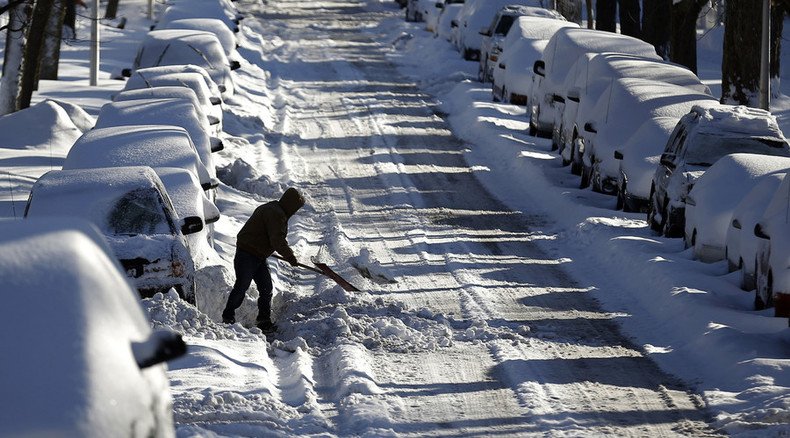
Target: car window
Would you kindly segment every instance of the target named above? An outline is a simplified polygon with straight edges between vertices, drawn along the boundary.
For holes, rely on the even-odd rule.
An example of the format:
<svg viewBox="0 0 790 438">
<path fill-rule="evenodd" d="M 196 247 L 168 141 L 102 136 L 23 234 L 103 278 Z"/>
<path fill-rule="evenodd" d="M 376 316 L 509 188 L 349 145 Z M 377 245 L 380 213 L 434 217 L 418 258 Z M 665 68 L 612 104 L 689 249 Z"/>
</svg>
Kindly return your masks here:
<svg viewBox="0 0 790 438">
<path fill-rule="evenodd" d="M 128 192 L 117 200 L 109 212 L 107 218 L 107 229 L 112 233 L 118 235 L 159 234 L 172 234 L 174 228 L 171 218 L 165 213 L 162 200 L 157 190 L 153 188 L 140 188 Z"/>
<path fill-rule="evenodd" d="M 512 26 L 514 22 L 516 17 L 509 15 L 505 15 L 500 18 L 498 25 L 494 31 L 494 35 L 506 35 Z"/>
<path fill-rule="evenodd" d="M 783 142 L 767 139 L 744 137 L 729 137 L 715 134 L 701 133 L 693 137 L 693 141 L 688 144 L 684 156 L 684 161 L 691 165 L 710 166 L 723 156 L 734 153 L 749 153 L 769 155 L 775 155 L 779 153 L 784 146 Z"/>
</svg>

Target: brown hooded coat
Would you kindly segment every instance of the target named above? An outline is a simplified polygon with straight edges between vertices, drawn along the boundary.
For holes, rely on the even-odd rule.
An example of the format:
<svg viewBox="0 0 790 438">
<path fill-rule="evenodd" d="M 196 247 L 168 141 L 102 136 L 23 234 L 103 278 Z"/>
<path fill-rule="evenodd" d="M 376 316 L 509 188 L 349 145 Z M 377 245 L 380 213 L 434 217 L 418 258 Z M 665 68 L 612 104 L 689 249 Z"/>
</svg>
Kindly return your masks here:
<svg viewBox="0 0 790 438">
<path fill-rule="evenodd" d="M 294 254 L 286 239 L 288 228 L 288 219 L 302 207 L 305 201 L 299 192 L 293 188 L 289 188 L 284 193 L 279 201 L 272 201 L 257 207 L 251 216 L 237 235 L 237 248 L 261 258 L 268 258 L 275 250 L 285 259 L 295 259 Z"/>
</svg>

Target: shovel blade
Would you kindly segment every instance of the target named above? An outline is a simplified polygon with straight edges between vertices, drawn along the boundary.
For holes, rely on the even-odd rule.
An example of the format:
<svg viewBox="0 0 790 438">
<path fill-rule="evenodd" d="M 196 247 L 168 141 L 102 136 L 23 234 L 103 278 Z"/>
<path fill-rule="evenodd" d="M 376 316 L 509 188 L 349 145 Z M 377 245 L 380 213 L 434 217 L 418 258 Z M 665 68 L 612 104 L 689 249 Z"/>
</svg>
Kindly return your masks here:
<svg viewBox="0 0 790 438">
<path fill-rule="evenodd" d="M 326 264 L 313 261 L 313 264 L 325 275 L 333 280 L 346 291 L 353 292 L 360 291 L 357 288 L 344 279 L 330 268 Z"/>
</svg>

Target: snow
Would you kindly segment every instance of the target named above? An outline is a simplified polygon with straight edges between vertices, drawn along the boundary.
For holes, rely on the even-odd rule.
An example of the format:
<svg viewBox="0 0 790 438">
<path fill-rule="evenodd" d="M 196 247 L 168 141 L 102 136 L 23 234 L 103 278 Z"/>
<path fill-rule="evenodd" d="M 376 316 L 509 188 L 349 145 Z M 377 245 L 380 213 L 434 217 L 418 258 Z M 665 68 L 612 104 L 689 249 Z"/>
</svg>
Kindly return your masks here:
<svg viewBox="0 0 790 438">
<path fill-rule="evenodd" d="M 164 23 L 161 27 L 163 29 L 186 29 L 204 31 L 209 32 L 216 36 L 222 45 L 224 52 L 229 58 L 234 56 L 237 43 L 234 33 L 220 20 L 208 18 L 195 18 L 191 19 L 183 19 L 175 20 Z"/>
<path fill-rule="evenodd" d="M 677 119 L 673 117 L 656 117 L 645 121 L 632 135 L 619 151 L 624 155 L 620 165 L 620 172 L 624 174 L 627 181 L 627 190 L 629 194 L 646 202 L 649 197 L 653 174 L 656 167 L 659 163 L 659 158 L 665 147 L 669 138 L 677 124 Z"/>
<path fill-rule="evenodd" d="M 745 437 L 788 434 L 788 321 L 752 309 L 752 295 L 742 292 L 723 262 L 707 264 L 694 261 L 679 239 L 666 239 L 649 232 L 642 214 L 613 211 L 615 199 L 578 188 L 546 140 L 529 137 L 524 108 L 492 103 L 490 89 L 474 81 L 477 64 L 464 62 L 448 43 L 403 20 L 399 9 L 390 2 L 322 1 L 308 4 L 285 0 L 266 4 L 241 0 L 238 7 L 251 12 L 237 36 L 243 68 L 233 72 L 238 93 L 224 105 L 224 150 L 214 156 L 220 185 L 216 204 L 223 215 L 215 225 L 217 261 L 195 273 L 200 290 L 195 308 L 171 292 L 141 301 L 154 327 L 180 331 L 190 346 L 189 353 L 168 366 L 178 436 L 232 436 L 571 435 L 706 435 L 713 429 Z M 304 189 L 309 204 L 291 220 L 289 241 L 303 263 L 323 247 L 319 258 L 363 291 L 348 292 L 316 274 L 274 260 L 270 264 L 275 290 L 274 317 L 281 330 L 269 337 L 254 328 L 256 289 L 253 284 L 233 326 L 218 322 L 234 278 L 232 267 L 236 234 L 256 206 L 278 197 L 289 185 Z M 150 22 L 140 18 L 144 1 L 121 2 L 131 20 L 126 30 L 112 30 L 102 53 L 102 88 L 87 87 L 85 45 L 66 47 L 64 81 L 43 81 L 37 102 L 51 96 L 77 103 L 93 116 L 124 84 L 106 79 L 111 71 L 127 65 Z M 700 55 L 703 82 L 715 92 L 720 56 L 704 47 Z M 42 121 L 35 119 L 1 131 L 16 136 L 41 134 Z M 776 99 L 779 126 L 787 128 L 790 100 Z M 26 149 L 0 149 L 15 158 Z M 42 370 L 30 381 L 46 380 Z M 72 144 L 63 140 L 62 157 Z"/>
</svg>

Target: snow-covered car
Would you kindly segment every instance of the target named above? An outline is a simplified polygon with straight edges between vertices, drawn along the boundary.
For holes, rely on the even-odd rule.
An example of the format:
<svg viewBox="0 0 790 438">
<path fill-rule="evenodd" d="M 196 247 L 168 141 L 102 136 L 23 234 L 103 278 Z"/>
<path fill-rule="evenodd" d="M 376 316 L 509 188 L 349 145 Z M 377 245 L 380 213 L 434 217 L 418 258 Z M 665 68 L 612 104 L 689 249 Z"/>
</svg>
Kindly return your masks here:
<svg viewBox="0 0 790 438">
<path fill-rule="evenodd" d="M 215 83 L 225 89 L 221 92 L 225 96 L 230 96 L 234 94 L 234 84 L 230 71 L 240 67 L 239 61 L 229 61 L 222 46 L 216 36 L 208 32 L 178 29 L 170 29 L 166 30 L 157 30 L 149 32 L 140 44 L 131 69 L 123 72 L 126 77 L 138 69 L 170 65 L 194 65 L 204 68 Z"/>
<path fill-rule="evenodd" d="M 229 30 L 235 33 L 239 32 L 239 25 L 243 16 L 233 9 L 231 9 L 215 1 L 205 1 L 196 0 L 188 2 L 179 2 L 168 7 L 164 11 L 160 16 L 155 27 L 159 28 L 167 23 L 180 19 L 207 18 L 220 20 Z"/>
<path fill-rule="evenodd" d="M 758 244 L 758 239 L 754 234 L 754 227 L 763 216 L 767 207 L 787 173 L 774 173 L 763 177 L 760 181 L 739 203 L 735 208 L 732 215 L 732 219 L 728 225 L 727 233 L 725 241 L 725 255 L 727 259 L 729 273 L 740 269 L 740 288 L 749 291 L 755 289 L 756 256 Z"/>
<path fill-rule="evenodd" d="M 33 185 L 24 213 L 24 217 L 78 217 L 94 223 L 104 235 L 122 266 L 142 297 L 151 297 L 156 293 L 175 288 L 181 298 L 190 303 L 195 304 L 195 268 L 185 236 L 202 230 L 203 222 L 198 216 L 179 218 L 160 179 L 150 167 L 117 167 L 111 168 L 64 170 L 54 170 L 46 173 Z"/>
<path fill-rule="evenodd" d="M 81 169 L 138 166 L 165 167 L 177 167 L 195 174 L 201 188 L 207 191 L 218 186 L 218 180 L 212 178 L 209 172 L 202 162 L 187 132 L 182 127 L 163 125 L 129 125 L 93 129 L 76 140 L 63 163 L 63 169 Z"/>
<path fill-rule="evenodd" d="M 502 51 L 499 47 L 512 27 L 519 17 L 526 16 L 547 18 L 564 21 L 561 15 L 555 12 L 540 8 L 518 5 L 506 5 L 496 13 L 488 28 L 480 33 L 482 37 L 480 48 L 478 75 L 478 79 L 482 82 L 490 82 L 492 77 L 492 69 L 497 61 L 498 53 Z"/>
<path fill-rule="evenodd" d="M 410 22 L 420 22 L 424 21 L 423 13 L 425 9 L 424 4 L 428 0 L 407 0 L 405 8 L 405 21 Z"/>
<path fill-rule="evenodd" d="M 614 151 L 623 146 L 645 120 L 656 117 L 674 117 L 678 120 L 695 106 L 705 106 L 717 105 L 718 101 L 707 93 L 696 91 L 683 86 L 643 79 L 615 79 L 603 92 L 591 112 L 595 117 L 584 124 L 584 136 L 579 136 L 576 140 L 576 155 L 582 162 L 582 177 L 581 188 L 591 184 L 594 191 L 615 195 L 619 171 L 619 163 L 614 156 Z"/>
<path fill-rule="evenodd" d="M 0 337 L 3 347 L 14 354 L 5 354 L 0 364 L 1 409 L 0 414 L 0 436 L 57 436 L 110 437 L 124 431 L 135 436 L 175 437 L 171 397 L 164 363 L 185 353 L 186 346 L 180 336 L 168 331 L 153 331 L 133 291 L 103 237 L 90 223 L 73 218 L 4 220 L 0 225 L 0 288 L 3 292 L 3 304 L 0 308 Z"/>
<path fill-rule="evenodd" d="M 202 102 L 197 96 L 193 90 L 187 87 L 179 86 L 158 86 L 156 87 L 136 89 L 123 91 L 113 96 L 113 102 L 123 102 L 133 100 L 160 99 L 182 99 L 191 103 L 195 109 L 206 130 L 216 137 L 222 131 L 216 126 L 221 124 L 221 120 L 215 116 L 206 114 L 206 109 L 210 109 L 212 105 L 206 106 L 206 102 Z"/>
<path fill-rule="evenodd" d="M 625 143 L 622 148 L 617 149 L 614 154 L 615 159 L 620 160 L 619 175 L 617 182 L 617 209 L 621 209 L 625 212 L 646 212 L 648 203 L 652 176 L 659 162 L 660 155 L 678 121 L 677 117 L 655 117 L 645 121 L 639 128 Z"/>
<path fill-rule="evenodd" d="M 223 111 L 221 94 L 218 88 L 203 69 L 196 66 L 182 66 L 186 67 L 193 67 L 202 71 L 206 76 L 196 71 L 188 71 L 174 72 L 171 66 L 146 69 L 140 69 L 133 73 L 126 83 L 123 91 L 127 91 L 159 87 L 180 86 L 191 89 L 196 95 L 204 110 L 205 114 L 219 120 L 219 124 L 213 125 L 217 131 L 222 131 Z"/>
<path fill-rule="evenodd" d="M 450 4 L 445 4 L 441 11 L 438 18 L 438 22 L 434 32 L 436 37 L 442 38 L 453 43 L 453 39 L 456 32 L 457 26 L 453 26 L 452 24 L 456 19 L 463 6 L 463 3 L 454 3 Z"/>
<path fill-rule="evenodd" d="M 529 6 L 534 8 L 528 14 L 532 16 L 541 16 L 545 18 L 549 18 L 562 19 L 561 15 L 555 11 L 543 8 L 546 2 L 538 0 L 488 0 L 481 2 L 476 2 L 471 12 L 463 23 L 459 23 L 461 44 L 460 50 L 465 60 L 479 61 L 483 39 L 483 34 L 488 32 L 492 22 L 498 12 L 503 8 L 508 6 L 514 8 L 521 6 Z"/>
<path fill-rule="evenodd" d="M 195 267 L 199 269 L 209 264 L 209 261 L 216 259 L 216 254 L 213 250 L 214 236 L 213 224 L 219 220 L 221 215 L 215 204 L 206 195 L 195 175 L 184 169 L 169 167 L 154 167 L 153 169 L 160 178 L 173 204 L 174 209 L 179 217 L 188 217 L 193 216 L 201 218 L 204 224 L 204 229 L 186 236 Z"/>
<path fill-rule="evenodd" d="M 136 125 L 166 125 L 182 127 L 188 133 L 202 162 L 212 178 L 216 178 L 216 170 L 212 156 L 212 152 L 218 152 L 223 149 L 222 143 L 218 138 L 209 136 L 191 103 L 180 99 L 150 99 L 108 103 L 101 108 L 97 121 L 96 128 L 103 128 Z"/>
<path fill-rule="evenodd" d="M 162 25 L 160 29 L 182 29 L 208 32 L 216 36 L 220 42 L 226 55 L 230 59 L 236 59 L 236 55 L 237 42 L 235 34 L 220 20 L 208 18 L 190 18 L 188 19 L 180 19 L 167 22 Z"/>
<path fill-rule="evenodd" d="M 725 258 L 726 233 L 734 211 L 740 201 L 767 175 L 774 173 L 785 174 L 790 167 L 790 158 L 740 153 L 725 156 L 718 160 L 700 177 L 687 196 L 685 204 L 685 231 L 684 236 L 686 245 L 691 247 L 696 258 L 704 262 L 714 262 Z"/>
<path fill-rule="evenodd" d="M 528 109 L 530 118 L 529 127 L 530 134 L 548 137 L 552 134 L 555 117 L 554 110 L 554 102 L 565 97 L 568 90 L 563 89 L 566 77 L 575 61 L 585 53 L 593 53 L 616 52 L 634 55 L 660 60 L 652 45 L 628 36 L 602 31 L 579 28 L 564 28 L 558 30 L 552 37 L 544 50 L 542 59 L 535 61 L 533 71 L 539 78 L 533 88 Z"/>
<path fill-rule="evenodd" d="M 683 236 L 685 199 L 697 179 L 722 156 L 735 153 L 748 153 L 787 157 L 790 153 L 787 142 L 772 115 L 766 111 L 742 106 L 717 105 L 709 107 L 694 106 L 687 115 L 680 119 L 666 146 L 653 176 L 647 216 L 648 224 L 655 230 L 668 237 L 679 237 Z"/>
<path fill-rule="evenodd" d="M 443 13 L 445 7 L 451 4 L 462 4 L 465 0 L 452 0 L 444 1 L 429 0 L 426 5 L 424 17 L 426 29 L 429 32 L 436 34 L 438 33 L 438 28 L 440 20 L 440 17 Z M 449 30 L 449 20 L 447 23 Z"/>
<path fill-rule="evenodd" d="M 562 103 L 558 104 L 553 127 L 552 139 L 553 145 L 560 150 L 564 164 L 576 163 L 572 171 L 578 174 L 581 170 L 578 166 L 581 160 L 574 160 L 575 151 L 573 147 L 576 137 L 584 135 L 583 125 L 594 118 L 593 108 L 612 80 L 623 78 L 646 79 L 687 87 L 694 91 L 711 94 L 708 86 L 702 83 L 695 74 L 683 66 L 655 59 L 617 53 L 608 53 L 592 54 L 588 53 L 575 62 L 562 88 L 567 90 Z"/>
<path fill-rule="evenodd" d="M 775 317 L 790 317 L 790 213 L 790 177 L 785 176 L 772 198 L 759 221 L 752 230 L 757 238 L 757 250 L 755 254 L 756 263 L 755 274 L 756 291 L 755 296 L 755 309 L 760 310 L 773 306 Z"/>
<path fill-rule="evenodd" d="M 526 16 L 522 16 L 517 19 L 501 43 L 493 49 L 489 59 L 493 64 L 492 75 L 492 92 L 494 99 L 521 105 L 526 105 L 533 86 L 533 75 L 532 68 L 536 60 L 542 57 L 545 46 L 557 30 L 568 27 L 579 28 L 576 24 L 560 20 Z"/>
</svg>

